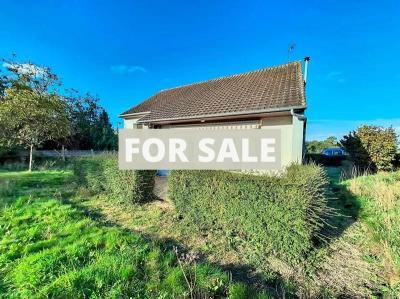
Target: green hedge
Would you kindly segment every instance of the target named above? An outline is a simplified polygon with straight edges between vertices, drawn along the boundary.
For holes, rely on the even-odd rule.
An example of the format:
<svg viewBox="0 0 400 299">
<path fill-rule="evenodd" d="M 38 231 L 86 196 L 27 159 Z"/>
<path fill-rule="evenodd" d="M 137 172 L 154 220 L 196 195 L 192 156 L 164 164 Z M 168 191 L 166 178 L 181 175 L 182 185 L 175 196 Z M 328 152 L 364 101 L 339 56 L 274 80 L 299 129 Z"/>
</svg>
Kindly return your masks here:
<svg viewBox="0 0 400 299">
<path fill-rule="evenodd" d="M 136 203 L 146 202 L 154 198 L 153 192 L 154 184 L 155 171 L 149 170 L 119 170 L 118 165 L 118 159 L 116 154 L 103 154 L 98 156 L 78 158 L 74 159 L 73 166 L 74 173 L 78 182 L 82 185 L 87 187 L 91 191 L 95 193 L 100 193 L 104 192 L 109 194 L 120 201 Z"/>
<path fill-rule="evenodd" d="M 287 173 L 282 176 L 259 176 L 219 171 L 172 171 L 169 180 L 169 196 L 174 202 L 180 214 L 199 229 L 214 232 L 224 236 L 245 254 L 248 260 L 257 266 L 265 262 L 266 256 L 271 255 L 293 265 L 304 260 L 313 248 L 324 224 L 323 220 L 328 214 L 329 209 L 327 205 L 326 192 L 327 178 L 322 168 L 314 165 L 301 166 L 295 165 L 288 168 Z"/>
</svg>

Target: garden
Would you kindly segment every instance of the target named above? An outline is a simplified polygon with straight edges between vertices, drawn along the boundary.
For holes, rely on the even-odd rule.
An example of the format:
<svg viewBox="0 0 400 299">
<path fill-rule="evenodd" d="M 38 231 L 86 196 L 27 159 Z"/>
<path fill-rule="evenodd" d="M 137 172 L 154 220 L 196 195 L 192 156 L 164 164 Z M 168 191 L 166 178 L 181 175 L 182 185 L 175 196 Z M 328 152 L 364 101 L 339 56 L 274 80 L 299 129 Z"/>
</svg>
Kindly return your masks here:
<svg viewBox="0 0 400 299">
<path fill-rule="evenodd" d="M 314 164 L 291 166 L 282 177 L 215 171 L 173 171 L 169 178 L 169 200 L 160 200 L 152 193 L 155 171 L 118 171 L 116 155 L 105 155 L 36 164 L 33 173 L 17 169 L 19 165 L 12 165 L 0 172 L 0 236 L 0 297 L 37 298 L 47 297 L 138 298 L 230 298 L 367 297 L 378 296 L 395 297 L 400 291 L 400 226 L 400 173 L 395 171 L 352 175 L 344 166 L 323 168 Z"/>
</svg>

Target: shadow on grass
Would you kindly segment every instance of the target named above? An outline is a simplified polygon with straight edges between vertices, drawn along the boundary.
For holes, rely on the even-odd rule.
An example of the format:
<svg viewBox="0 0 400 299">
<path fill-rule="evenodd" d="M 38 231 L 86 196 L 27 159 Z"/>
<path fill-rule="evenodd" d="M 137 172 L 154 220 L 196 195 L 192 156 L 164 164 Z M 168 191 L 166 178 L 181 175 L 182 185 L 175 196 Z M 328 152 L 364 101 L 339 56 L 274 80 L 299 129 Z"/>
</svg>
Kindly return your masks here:
<svg viewBox="0 0 400 299">
<path fill-rule="evenodd" d="M 323 230 L 323 234 L 327 236 L 328 238 L 333 239 L 340 237 L 346 229 L 354 223 L 358 218 L 360 213 L 361 207 L 360 203 L 355 195 L 348 190 L 345 185 L 341 184 L 340 180 L 341 168 L 339 167 L 327 167 L 326 169 L 330 182 L 329 187 L 328 206 L 334 210 L 334 215 L 328 219 L 329 226 Z"/>
<path fill-rule="evenodd" d="M 25 171 L 5 172 L 0 172 L 0 208 L 15 201 L 17 199 L 26 197 L 33 198 L 48 198 L 48 197 L 61 199 L 73 196 L 75 193 L 76 184 L 74 186 L 72 173 L 58 170 L 56 171 L 52 170 L 52 171 L 29 172 Z"/>
<path fill-rule="evenodd" d="M 266 293 L 270 297 L 281 298 L 284 293 L 287 298 L 292 298 L 290 288 L 284 280 L 278 277 L 273 278 L 268 280 L 258 272 L 256 268 L 245 264 L 224 264 L 224 265 L 210 261 L 207 254 L 196 252 L 195 260 L 196 264 L 201 264 L 205 263 L 220 269 L 229 274 L 233 282 L 239 282 L 249 286 L 256 291 L 261 291 Z M 81 212 L 82 214 L 103 226 L 111 227 L 115 227 L 122 231 L 129 233 L 135 232 L 143 236 L 146 241 L 155 243 L 156 244 L 165 251 L 172 251 L 176 250 L 180 256 L 190 255 L 191 252 L 189 248 L 177 240 L 170 238 L 164 238 L 158 237 L 153 234 L 138 231 L 124 227 L 119 223 L 110 219 L 103 213 L 98 210 L 94 210 L 75 201 L 64 199 L 64 202 Z"/>
</svg>

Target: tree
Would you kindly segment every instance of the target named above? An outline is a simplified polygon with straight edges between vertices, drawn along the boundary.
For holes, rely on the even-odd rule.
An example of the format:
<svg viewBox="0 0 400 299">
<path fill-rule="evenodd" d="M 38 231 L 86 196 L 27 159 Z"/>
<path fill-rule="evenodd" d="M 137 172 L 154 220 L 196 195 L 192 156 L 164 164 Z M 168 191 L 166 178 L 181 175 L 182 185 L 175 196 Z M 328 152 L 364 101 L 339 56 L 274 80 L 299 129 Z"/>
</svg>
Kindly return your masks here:
<svg viewBox="0 0 400 299">
<path fill-rule="evenodd" d="M 343 137 L 343 138 L 340 142 L 349 154 L 355 164 L 364 169 L 369 169 L 373 171 L 387 171 L 393 169 L 393 162 L 394 162 L 397 149 L 397 136 L 395 131 L 392 127 L 386 128 L 375 126 L 370 126 L 364 125 L 356 130 Z"/>
<path fill-rule="evenodd" d="M 107 113 L 98 103 L 98 99 L 90 94 L 87 94 L 83 96 L 78 95 L 74 90 L 73 93 L 69 95 L 68 100 L 69 106 L 68 110 L 71 123 L 71 135 L 68 140 L 68 145 L 73 148 L 80 149 L 111 150 L 117 149 L 117 138 L 113 130 Z"/>
<path fill-rule="evenodd" d="M 95 126 L 94 137 L 94 148 L 102 150 L 115 150 L 117 147 L 117 136 L 112 128 L 109 118 L 108 113 L 102 108 Z"/>
<path fill-rule="evenodd" d="M 4 74 L 0 73 L 0 102 L 1 100 L 4 96 L 5 92 L 6 87 L 7 89 L 8 83 L 8 79 Z"/>
<path fill-rule="evenodd" d="M 338 145 L 337 137 L 331 136 L 326 139 L 327 140 L 319 141 L 315 140 L 307 142 L 306 143 L 306 148 L 308 153 L 321 153 L 322 150 L 326 148 L 335 147 L 339 146 Z"/>
<path fill-rule="evenodd" d="M 94 125 L 98 117 L 98 113 L 99 107 L 97 103 L 98 99 L 89 94 L 82 96 L 74 92 L 73 94 L 68 96 L 68 100 L 69 104 L 68 109 L 69 118 L 71 122 L 71 135 L 68 140 L 68 146 L 75 149 L 79 149 L 84 150 L 93 149 L 94 138 L 93 137 Z"/>
<path fill-rule="evenodd" d="M 113 130 L 107 113 L 98 103 L 99 99 L 90 94 L 80 95 L 77 91 L 72 89 L 60 91 L 61 83 L 58 78 L 49 68 L 40 66 L 30 63 L 19 63 L 2 59 L 7 71 L 3 74 L 0 69 L 0 102 L 2 113 L 0 120 L 2 126 L 0 132 L 0 146 L 12 146 L 24 144 L 24 146 L 35 148 L 39 146 L 48 149 L 55 149 L 62 145 L 74 149 L 113 150 L 117 148 L 117 137 Z M 36 137 L 31 139 L 32 143 L 27 144 L 27 135 Z M 46 132 L 46 134 L 34 134 L 38 132 Z M 53 116 L 47 120 L 45 116 Z M 20 113 L 14 117 L 14 113 Z M 36 130 L 31 129 L 34 125 Z M 32 162 L 30 157 L 30 166 Z M 30 107 L 29 110 L 24 108 Z"/>
<path fill-rule="evenodd" d="M 10 86 L 5 89 L 4 96 L 0 104 L 0 125 L 3 129 L 0 138 L 0 145 L 6 146 L 15 145 L 22 145 L 30 149 L 29 167 L 29 171 L 32 171 L 33 154 L 33 150 L 44 142 L 50 140 L 60 140 L 64 139 L 69 135 L 70 129 L 70 124 L 67 113 L 67 102 L 57 94 L 56 87 L 60 85 L 57 76 L 53 74 L 49 68 L 39 67 L 31 63 L 22 64 L 10 62 L 7 62 L 6 66 L 11 73 L 10 79 Z"/>
</svg>

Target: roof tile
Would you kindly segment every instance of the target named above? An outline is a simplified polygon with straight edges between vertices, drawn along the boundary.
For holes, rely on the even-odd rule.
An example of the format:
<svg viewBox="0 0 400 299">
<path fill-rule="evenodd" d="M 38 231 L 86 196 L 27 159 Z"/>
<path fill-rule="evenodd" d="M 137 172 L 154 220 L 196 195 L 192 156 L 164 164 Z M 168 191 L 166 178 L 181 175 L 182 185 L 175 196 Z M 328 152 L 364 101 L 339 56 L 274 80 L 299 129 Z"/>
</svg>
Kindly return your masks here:
<svg viewBox="0 0 400 299">
<path fill-rule="evenodd" d="M 230 76 L 192 84 L 161 91 L 140 104 L 122 113 L 121 116 L 137 113 L 151 111 L 143 120 L 150 121 L 202 117 L 209 115 L 236 113 L 254 111 L 254 112 L 272 109 L 283 109 L 293 107 L 306 107 L 303 81 L 300 62 L 296 61 L 291 63 Z"/>
</svg>

